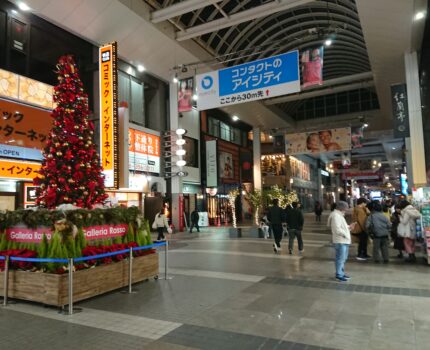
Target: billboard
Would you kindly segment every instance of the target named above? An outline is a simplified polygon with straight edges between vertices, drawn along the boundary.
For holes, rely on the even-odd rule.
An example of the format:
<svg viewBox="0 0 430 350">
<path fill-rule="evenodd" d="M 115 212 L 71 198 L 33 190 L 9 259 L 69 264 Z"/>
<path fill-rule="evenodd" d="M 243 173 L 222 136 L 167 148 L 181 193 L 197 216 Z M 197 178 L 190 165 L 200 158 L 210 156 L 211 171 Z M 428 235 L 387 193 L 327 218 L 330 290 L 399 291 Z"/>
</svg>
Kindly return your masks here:
<svg viewBox="0 0 430 350">
<path fill-rule="evenodd" d="M 303 88 L 315 85 L 321 85 L 323 82 L 323 76 L 322 78 L 323 70 L 323 60 L 324 46 L 304 50 L 301 57 L 302 69 Z"/>
<path fill-rule="evenodd" d="M 149 172 L 159 174 L 160 172 L 160 138 L 159 136 L 143 132 L 142 131 L 129 128 L 129 170 L 134 171 Z"/>
<path fill-rule="evenodd" d="M 196 76 L 198 101 L 197 99 L 197 110 L 204 110 L 246 102 L 299 92 L 300 90 L 299 57 L 298 51 L 292 51 L 287 53 L 227 68 L 202 74 Z"/>
<path fill-rule="evenodd" d="M 345 128 L 329 129 L 302 133 L 290 134 L 286 134 L 286 154 L 290 155 L 299 154 L 315 154 L 338 151 L 346 151 L 351 150 L 351 128 Z"/>
<path fill-rule="evenodd" d="M 99 52 L 99 81 L 100 117 L 100 159 L 103 169 L 103 173 L 105 177 L 105 184 L 106 188 L 117 189 L 119 184 L 118 163 L 118 103 L 117 99 L 118 95 L 117 78 L 117 47 L 116 43 L 111 43 L 100 47 Z"/>
<path fill-rule="evenodd" d="M 188 79 L 183 79 L 179 81 L 178 86 L 178 112 L 187 112 L 192 110 L 193 100 L 193 94 L 194 78 L 186 78 Z"/>
</svg>

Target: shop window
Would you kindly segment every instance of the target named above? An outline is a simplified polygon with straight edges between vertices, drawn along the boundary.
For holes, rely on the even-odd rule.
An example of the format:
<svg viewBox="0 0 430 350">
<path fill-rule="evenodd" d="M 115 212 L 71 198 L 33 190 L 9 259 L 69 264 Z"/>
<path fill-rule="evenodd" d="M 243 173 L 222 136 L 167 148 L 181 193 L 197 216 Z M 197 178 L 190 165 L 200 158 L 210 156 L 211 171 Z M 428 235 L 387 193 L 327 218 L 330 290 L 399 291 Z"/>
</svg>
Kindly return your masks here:
<svg viewBox="0 0 430 350">
<path fill-rule="evenodd" d="M 129 114 L 130 122 L 140 125 L 145 126 L 144 109 L 144 88 L 143 83 L 136 80 L 129 75 L 123 72 L 119 72 L 118 77 L 118 91 L 119 101 L 124 101 L 128 103 L 129 109 Z"/>
<path fill-rule="evenodd" d="M 226 141 L 231 141 L 231 127 L 228 125 L 222 122 L 220 122 L 220 135 L 221 139 L 225 140 Z"/>
<path fill-rule="evenodd" d="M 220 130 L 220 124 L 219 120 L 214 119 L 209 117 L 208 120 L 208 131 L 210 135 L 217 137 L 221 136 L 220 135 L 219 128 Z"/>
</svg>

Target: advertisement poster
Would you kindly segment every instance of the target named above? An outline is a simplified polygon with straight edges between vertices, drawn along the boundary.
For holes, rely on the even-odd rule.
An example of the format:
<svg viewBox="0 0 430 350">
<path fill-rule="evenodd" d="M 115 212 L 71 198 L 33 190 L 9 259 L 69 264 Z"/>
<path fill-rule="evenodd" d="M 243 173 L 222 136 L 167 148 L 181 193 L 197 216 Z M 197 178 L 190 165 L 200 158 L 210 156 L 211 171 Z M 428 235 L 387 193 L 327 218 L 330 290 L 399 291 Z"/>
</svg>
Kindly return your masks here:
<svg viewBox="0 0 430 350">
<path fill-rule="evenodd" d="M 322 75 L 323 71 L 323 58 L 324 48 L 322 45 L 321 47 L 313 48 L 303 51 L 301 58 L 302 70 L 303 88 L 315 85 L 320 85 L 323 83 L 323 79 Z"/>
<path fill-rule="evenodd" d="M 234 173 L 233 164 L 232 154 L 225 152 L 221 152 L 220 151 L 219 156 L 220 177 L 227 179 L 230 179 L 234 177 Z"/>
<path fill-rule="evenodd" d="M 198 94 L 197 107 L 198 110 L 204 110 L 241 103 L 264 99 L 282 95 L 286 95 L 300 91 L 299 55 L 298 50 L 258 60 L 227 68 L 202 74 L 196 76 L 197 96 Z"/>
<path fill-rule="evenodd" d="M 286 134 L 286 154 L 290 155 L 299 154 L 315 154 L 338 151 L 347 151 L 351 150 L 351 128 L 345 128 L 329 129 L 304 133 L 290 134 Z"/>
<path fill-rule="evenodd" d="M 149 172 L 159 174 L 160 172 L 160 138 L 159 136 L 147 133 L 134 129 L 129 129 L 129 170 L 136 171 Z"/>
<path fill-rule="evenodd" d="M 187 112 L 192 110 L 193 100 L 194 80 L 193 78 L 188 78 L 186 79 L 180 80 L 178 84 L 178 112 Z"/>
<path fill-rule="evenodd" d="M 364 137 L 364 132 L 363 134 L 364 129 L 361 125 L 360 127 L 352 127 L 351 130 L 351 136 L 352 148 L 354 149 L 363 147 Z"/>
</svg>

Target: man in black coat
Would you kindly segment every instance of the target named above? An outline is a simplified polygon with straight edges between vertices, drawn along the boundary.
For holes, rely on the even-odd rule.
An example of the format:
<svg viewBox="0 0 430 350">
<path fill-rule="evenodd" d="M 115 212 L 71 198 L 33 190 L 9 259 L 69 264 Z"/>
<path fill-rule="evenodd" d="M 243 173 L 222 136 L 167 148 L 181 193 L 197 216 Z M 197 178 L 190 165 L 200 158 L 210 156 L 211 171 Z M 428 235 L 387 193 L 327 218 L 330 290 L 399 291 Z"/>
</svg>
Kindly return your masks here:
<svg viewBox="0 0 430 350">
<path fill-rule="evenodd" d="M 292 202 L 292 209 L 289 210 L 286 219 L 288 228 L 289 236 L 289 254 L 292 254 L 293 250 L 294 242 L 295 237 L 297 237 L 299 252 L 300 256 L 302 254 L 303 248 L 302 232 L 304 223 L 304 217 L 302 212 L 298 206 L 298 202 Z"/>
<path fill-rule="evenodd" d="M 194 227 L 196 227 L 198 233 L 199 232 L 200 232 L 198 223 L 199 221 L 199 214 L 197 210 L 198 209 L 194 209 L 194 210 L 191 214 L 191 220 L 190 231 L 188 232 L 192 233 L 193 226 Z"/>
<path fill-rule="evenodd" d="M 281 249 L 280 241 L 281 243 L 283 230 L 282 224 L 285 223 L 285 211 L 279 207 L 278 203 L 278 199 L 273 199 L 273 204 L 269 209 L 268 215 L 268 219 L 270 222 L 274 236 L 275 243 L 273 244 L 273 248 L 275 253 L 279 252 Z"/>
</svg>

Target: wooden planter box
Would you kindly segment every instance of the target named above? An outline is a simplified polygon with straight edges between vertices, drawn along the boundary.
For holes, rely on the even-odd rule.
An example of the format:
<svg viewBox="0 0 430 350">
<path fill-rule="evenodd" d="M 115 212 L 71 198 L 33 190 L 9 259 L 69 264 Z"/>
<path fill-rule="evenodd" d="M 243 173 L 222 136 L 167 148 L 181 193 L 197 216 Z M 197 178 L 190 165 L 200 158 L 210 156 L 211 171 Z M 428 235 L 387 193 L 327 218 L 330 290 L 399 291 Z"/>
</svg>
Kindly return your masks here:
<svg viewBox="0 0 430 350">
<path fill-rule="evenodd" d="M 8 297 L 13 298 L 27 300 L 55 306 L 63 306 L 68 304 L 68 274 L 56 274 L 36 272 L 9 270 L 9 280 Z M 122 261 L 83 270 L 80 270 L 73 273 L 73 301 L 75 302 L 90 298 L 128 285 L 129 273 L 129 260 L 122 260 Z M 133 258 L 133 283 L 139 282 L 159 275 L 158 253 L 147 255 Z M 0 296 L 3 296 L 3 290 L 4 272 L 0 272 Z"/>
</svg>

